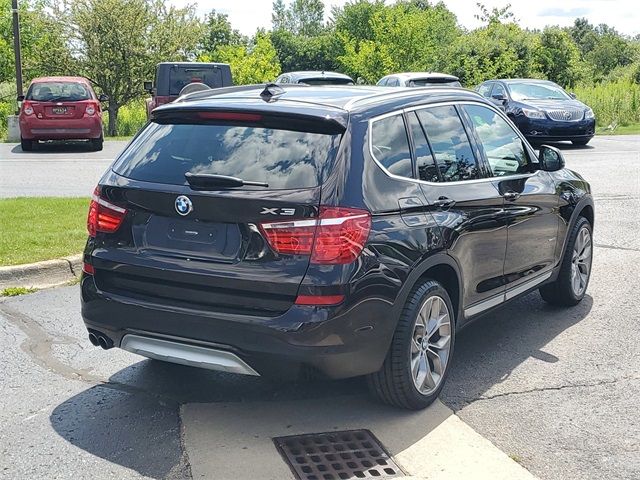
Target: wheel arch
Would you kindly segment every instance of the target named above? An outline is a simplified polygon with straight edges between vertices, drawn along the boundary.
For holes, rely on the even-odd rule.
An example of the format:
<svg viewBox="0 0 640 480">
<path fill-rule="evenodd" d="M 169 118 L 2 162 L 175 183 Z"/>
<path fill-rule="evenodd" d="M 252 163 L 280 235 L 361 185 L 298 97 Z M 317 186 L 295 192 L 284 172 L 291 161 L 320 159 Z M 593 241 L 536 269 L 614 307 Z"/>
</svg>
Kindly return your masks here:
<svg viewBox="0 0 640 480">
<path fill-rule="evenodd" d="M 406 280 L 402 289 L 395 302 L 395 311 L 398 317 L 411 292 L 421 283 L 427 279 L 435 280 L 442 284 L 449 295 L 455 312 L 456 325 L 461 318 L 462 306 L 462 285 L 460 279 L 460 270 L 454 259 L 445 253 L 438 253 L 428 257 L 416 266 Z"/>
</svg>

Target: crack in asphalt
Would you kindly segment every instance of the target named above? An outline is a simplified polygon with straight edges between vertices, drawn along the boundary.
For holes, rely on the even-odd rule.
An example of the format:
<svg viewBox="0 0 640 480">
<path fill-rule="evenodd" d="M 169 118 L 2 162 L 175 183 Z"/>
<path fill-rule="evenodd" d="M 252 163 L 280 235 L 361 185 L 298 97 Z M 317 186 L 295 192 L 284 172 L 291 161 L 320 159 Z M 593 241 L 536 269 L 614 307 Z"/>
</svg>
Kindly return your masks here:
<svg viewBox="0 0 640 480">
<path fill-rule="evenodd" d="M 471 400 L 463 402 L 467 405 L 480 401 L 484 401 L 504 397 L 549 391 L 560 391 L 566 389 L 595 387 L 608 385 L 624 381 L 629 381 L 640 380 L 640 375 L 630 375 L 614 379 L 602 380 L 595 382 L 576 384 L 572 384 L 544 387 L 539 387 L 526 390 L 507 392 L 500 393 L 492 395 L 483 395 Z"/>
<path fill-rule="evenodd" d="M 618 250 L 629 251 L 640 252 L 640 248 L 630 247 L 623 247 L 596 243 L 595 246 L 596 247 L 608 249 Z"/>
</svg>

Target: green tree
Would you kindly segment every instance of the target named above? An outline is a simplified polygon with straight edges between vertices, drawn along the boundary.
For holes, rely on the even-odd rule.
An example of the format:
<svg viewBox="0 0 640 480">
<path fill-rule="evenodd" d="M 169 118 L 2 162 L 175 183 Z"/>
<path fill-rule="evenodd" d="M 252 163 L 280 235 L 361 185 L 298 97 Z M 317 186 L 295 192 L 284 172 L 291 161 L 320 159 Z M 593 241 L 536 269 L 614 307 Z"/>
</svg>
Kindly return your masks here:
<svg viewBox="0 0 640 480">
<path fill-rule="evenodd" d="M 384 0 L 357 0 L 348 3 L 342 7 L 333 6 L 332 11 L 332 18 L 330 23 L 338 35 L 343 36 L 356 43 L 365 40 L 374 41 L 374 33 L 372 27 L 372 19 L 375 13 L 385 9 Z"/>
<path fill-rule="evenodd" d="M 49 10 L 45 2 L 40 0 L 22 0 L 19 4 L 23 74 L 25 81 L 35 77 L 40 76 L 70 73 L 72 68 L 72 60 L 65 36 L 61 34 L 58 22 Z M 11 0 L 0 0 L 0 82 L 15 80 L 15 66 L 14 61 Z"/>
<path fill-rule="evenodd" d="M 417 6 L 412 2 L 401 3 L 380 7 L 372 13 L 369 22 L 371 30 L 370 39 L 353 38 L 348 31 L 338 31 L 346 53 L 337 58 L 347 72 L 368 82 L 373 83 L 386 74 L 396 71 L 413 71 L 448 70 L 450 48 L 460 33 L 455 16 L 442 2 L 434 6 Z"/>
<path fill-rule="evenodd" d="M 273 1 L 272 26 L 273 31 L 284 30 L 297 35 L 312 36 L 320 34 L 323 30 L 324 16 L 324 3 L 320 0 L 293 0 L 289 6 L 285 6 L 283 0 L 277 0 Z"/>
<path fill-rule="evenodd" d="M 134 99 L 144 95 L 143 82 L 153 76 L 155 65 L 161 61 L 184 60 L 194 58 L 196 46 L 202 37 L 202 26 L 196 15 L 193 7 L 181 8 L 167 7 L 163 0 L 72 0 L 64 12 L 66 24 L 70 26 L 71 40 L 74 46 L 79 72 L 90 79 L 102 91 L 109 96 L 108 110 L 109 114 L 108 135 L 117 135 L 117 118 L 120 107 Z"/>
<path fill-rule="evenodd" d="M 479 28 L 463 36 L 459 37 L 454 45 L 450 58 L 451 72 L 459 77 L 463 84 L 471 86 L 476 85 L 489 78 L 530 77 L 537 77 L 542 76 L 536 61 L 535 52 L 539 41 L 537 35 L 522 29 L 514 23 L 490 22 L 487 26 Z"/>
<path fill-rule="evenodd" d="M 578 48 L 569 34 L 564 30 L 557 27 L 546 27 L 540 35 L 540 45 L 537 51 L 537 60 L 540 66 L 541 70 L 547 78 L 563 86 L 568 87 L 573 87 L 583 75 L 583 67 L 580 62 L 580 54 Z"/>
<path fill-rule="evenodd" d="M 299 36 L 283 29 L 274 31 L 271 35 L 271 40 L 276 50 L 281 68 L 283 72 L 301 70 L 334 70 L 340 67 L 336 58 L 343 53 L 342 46 L 337 36 L 331 33 L 324 33 L 320 35 L 309 37 Z"/>
<path fill-rule="evenodd" d="M 248 43 L 248 39 L 237 30 L 233 29 L 227 15 L 217 12 L 214 8 L 207 16 L 205 24 L 205 35 L 202 43 L 202 47 L 205 52 L 213 53 L 219 47 L 229 45 L 240 45 Z"/>
<path fill-rule="evenodd" d="M 228 45 L 220 47 L 213 53 L 218 61 L 229 63 L 235 84 L 252 84 L 261 83 L 274 80 L 280 74 L 280 66 L 276 51 L 270 39 L 270 35 L 259 31 L 253 40 L 248 46 L 240 45 Z"/>
</svg>

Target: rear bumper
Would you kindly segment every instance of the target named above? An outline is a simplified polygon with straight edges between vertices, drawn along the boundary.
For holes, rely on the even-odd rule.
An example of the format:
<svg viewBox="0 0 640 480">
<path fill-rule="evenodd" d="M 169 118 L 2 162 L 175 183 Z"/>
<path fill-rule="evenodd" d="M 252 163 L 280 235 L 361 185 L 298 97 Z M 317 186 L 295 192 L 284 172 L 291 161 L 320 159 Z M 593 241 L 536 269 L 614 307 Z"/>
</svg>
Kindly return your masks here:
<svg viewBox="0 0 640 480">
<path fill-rule="evenodd" d="M 82 302 L 82 315 L 87 328 L 108 336 L 116 346 L 132 351 L 127 339 L 133 335 L 147 339 L 157 339 L 172 342 L 174 349 L 180 351 L 194 346 L 204 348 L 198 353 L 206 354 L 207 350 L 215 357 L 218 352 L 227 352 L 235 356 L 258 374 L 283 376 L 295 378 L 301 370 L 309 368 L 331 378 L 346 378 L 372 373 L 380 368 L 386 355 L 395 326 L 391 304 L 377 298 L 366 299 L 350 305 L 347 299 L 342 305 L 331 307 L 293 306 L 282 315 L 275 317 L 261 317 L 168 307 L 99 291 L 92 276 L 84 275 L 81 282 Z M 233 371 L 184 361 L 185 355 L 179 354 L 178 360 L 170 358 L 173 352 L 160 359 L 219 370 Z M 139 348 L 136 352 L 155 359 L 159 356 L 145 353 Z"/>
<path fill-rule="evenodd" d="M 561 121 L 530 119 L 520 114 L 514 121 L 520 130 L 528 140 L 537 142 L 544 141 L 583 140 L 589 139 L 593 137 L 595 133 L 595 119 L 565 122 Z"/>
<path fill-rule="evenodd" d="M 24 116 L 20 116 L 20 130 L 22 138 L 28 140 L 61 140 L 84 139 L 96 139 L 101 137 L 102 133 L 102 122 L 101 117 L 95 115 L 93 116 L 86 116 L 80 119 L 58 119 L 52 120 L 44 119 L 40 119 L 30 116 L 27 120 Z"/>
</svg>

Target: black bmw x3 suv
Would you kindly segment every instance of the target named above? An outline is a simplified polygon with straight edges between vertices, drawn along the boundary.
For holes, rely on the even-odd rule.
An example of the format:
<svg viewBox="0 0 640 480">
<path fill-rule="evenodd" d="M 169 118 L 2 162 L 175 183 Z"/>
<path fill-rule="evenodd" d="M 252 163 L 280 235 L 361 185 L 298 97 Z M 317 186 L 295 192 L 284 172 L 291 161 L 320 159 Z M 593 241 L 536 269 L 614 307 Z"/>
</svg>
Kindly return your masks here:
<svg viewBox="0 0 640 480">
<path fill-rule="evenodd" d="M 591 268 L 594 208 L 589 185 L 581 176 L 565 168 L 561 152 L 543 146 L 538 156 L 504 114 L 478 94 L 463 89 L 438 87 L 391 90 L 380 87 L 326 87 L 261 85 L 195 93 L 155 110 L 149 124 L 136 136 L 101 179 L 91 202 L 81 287 L 82 313 L 92 343 L 106 348 L 117 347 L 156 359 L 239 374 L 296 376 L 309 370 L 335 379 L 366 375 L 371 390 L 386 403 L 412 409 L 424 408 L 438 396 L 449 370 L 457 331 L 476 318 L 513 299 L 538 289 L 546 301 L 570 307 L 584 298 Z"/>
</svg>

